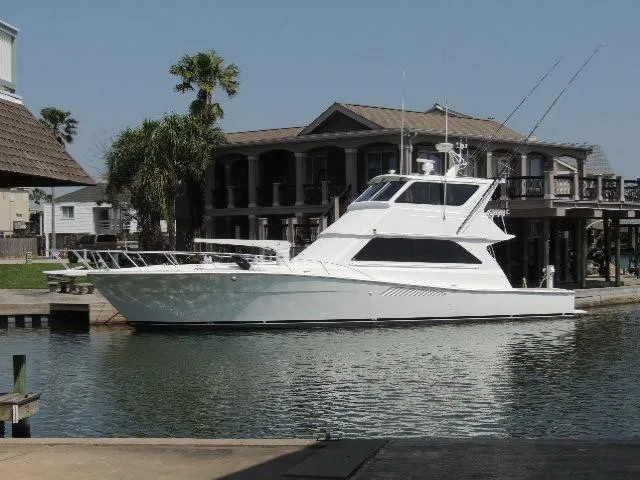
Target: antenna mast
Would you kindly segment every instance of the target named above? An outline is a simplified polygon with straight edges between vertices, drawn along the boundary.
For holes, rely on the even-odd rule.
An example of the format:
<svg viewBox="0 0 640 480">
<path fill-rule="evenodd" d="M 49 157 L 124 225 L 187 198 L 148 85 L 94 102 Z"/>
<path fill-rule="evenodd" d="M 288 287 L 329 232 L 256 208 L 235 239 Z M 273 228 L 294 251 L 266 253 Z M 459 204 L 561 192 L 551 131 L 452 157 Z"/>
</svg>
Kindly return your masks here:
<svg viewBox="0 0 640 480">
<path fill-rule="evenodd" d="M 404 174 L 408 173 L 405 163 L 406 163 L 405 155 L 404 142 L 404 132 L 405 120 L 404 116 L 405 104 L 405 78 L 406 78 L 404 70 L 402 73 L 402 87 L 401 110 L 401 129 L 400 152 L 400 159 L 399 166 L 400 174 Z"/>
</svg>

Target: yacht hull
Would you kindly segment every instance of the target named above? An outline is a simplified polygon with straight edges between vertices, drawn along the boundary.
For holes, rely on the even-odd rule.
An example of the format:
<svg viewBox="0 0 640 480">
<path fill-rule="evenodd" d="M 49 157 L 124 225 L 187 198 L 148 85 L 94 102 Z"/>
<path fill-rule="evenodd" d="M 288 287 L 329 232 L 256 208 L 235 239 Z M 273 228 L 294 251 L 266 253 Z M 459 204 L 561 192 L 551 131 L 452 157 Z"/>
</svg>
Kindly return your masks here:
<svg viewBox="0 0 640 480">
<path fill-rule="evenodd" d="M 425 321 L 456 321 L 470 319 L 485 319 L 570 315 L 574 313 L 574 296 L 572 291 L 556 289 L 473 289 L 410 285 L 389 282 L 313 275 L 240 272 L 164 273 L 140 273 L 133 274 L 104 273 L 88 274 L 98 289 L 133 326 L 214 327 L 266 326 L 351 324 L 406 323 Z"/>
</svg>

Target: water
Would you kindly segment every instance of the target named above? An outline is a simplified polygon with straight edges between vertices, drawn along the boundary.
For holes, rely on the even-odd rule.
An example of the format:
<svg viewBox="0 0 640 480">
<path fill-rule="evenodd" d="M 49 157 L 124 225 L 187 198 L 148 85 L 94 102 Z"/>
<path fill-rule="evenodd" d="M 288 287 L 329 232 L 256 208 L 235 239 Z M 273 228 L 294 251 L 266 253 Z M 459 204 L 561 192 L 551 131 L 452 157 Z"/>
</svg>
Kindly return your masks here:
<svg viewBox="0 0 640 480">
<path fill-rule="evenodd" d="M 420 326 L 397 328 L 335 329 L 209 333 L 136 333 L 126 328 L 94 329 L 86 333 L 55 333 L 45 329 L 0 329 L 0 387 L 11 386 L 11 353 L 27 353 L 29 390 L 42 392 L 41 410 L 32 420 L 33 436 L 167 436 L 228 438 L 233 437 L 314 437 L 319 427 L 331 427 L 350 437 L 401 436 L 471 436 L 480 435 L 534 437 L 631 438 L 640 436 L 640 311 L 639 307 L 598 312 L 578 319 Z"/>
</svg>

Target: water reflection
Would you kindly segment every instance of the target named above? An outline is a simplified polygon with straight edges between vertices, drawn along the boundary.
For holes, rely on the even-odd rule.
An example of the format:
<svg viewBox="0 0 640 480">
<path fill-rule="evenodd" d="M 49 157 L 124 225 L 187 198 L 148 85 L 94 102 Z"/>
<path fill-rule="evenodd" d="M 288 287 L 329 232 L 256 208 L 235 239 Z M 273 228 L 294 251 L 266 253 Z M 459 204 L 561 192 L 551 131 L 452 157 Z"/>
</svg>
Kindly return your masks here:
<svg viewBox="0 0 640 480">
<path fill-rule="evenodd" d="M 577 321 L 571 319 L 480 324 L 433 325 L 404 328 L 339 329 L 228 332 L 217 334 L 179 333 L 135 333 L 127 329 L 92 329 L 89 333 L 68 334 L 29 329 L 0 331 L 0 357 L 10 361 L 10 353 L 28 353 L 30 386 L 44 395 L 41 412 L 32 420 L 35 435 L 110 436 L 285 437 L 314 436 L 318 427 L 328 426 L 342 431 L 347 436 L 458 436 L 481 435 L 614 437 L 625 438 L 639 435 L 640 362 L 638 358 L 640 311 L 625 309 L 591 315 Z M 0 369 L 0 386 L 10 382 L 10 371 Z"/>
</svg>

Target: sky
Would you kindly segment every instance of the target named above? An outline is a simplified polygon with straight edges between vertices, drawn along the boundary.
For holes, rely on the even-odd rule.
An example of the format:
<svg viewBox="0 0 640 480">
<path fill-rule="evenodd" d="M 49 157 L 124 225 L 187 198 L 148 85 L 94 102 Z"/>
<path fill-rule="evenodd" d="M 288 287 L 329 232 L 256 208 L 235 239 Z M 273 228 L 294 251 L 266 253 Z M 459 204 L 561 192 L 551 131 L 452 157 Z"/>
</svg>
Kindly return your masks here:
<svg viewBox="0 0 640 480">
<path fill-rule="evenodd" d="M 601 144 L 618 174 L 631 178 L 640 177 L 640 165 L 635 156 L 633 140 L 640 129 L 640 28 L 640 1 L 630 0 L 476 0 L 383 1 L 377 0 L 269 0 L 201 1 L 129 0 L 1 0 L 0 18 L 19 29 L 17 92 L 35 115 L 46 105 L 68 109 L 79 122 L 79 134 L 68 150 L 97 179 L 104 171 L 104 153 L 120 130 L 166 113 L 185 112 L 192 97 L 172 91 L 178 80 L 167 71 L 182 55 L 211 49 L 240 68 L 240 91 L 233 99 L 218 96 L 226 114 L 220 124 L 226 132 L 306 125 L 334 102 L 400 107 L 403 90 L 407 109 L 424 110 L 438 101 L 464 113 L 503 120 L 558 58 L 563 58 L 560 64 L 508 124 L 514 129 L 527 134 L 593 49 L 604 45 L 535 132 L 542 140 Z"/>
</svg>

